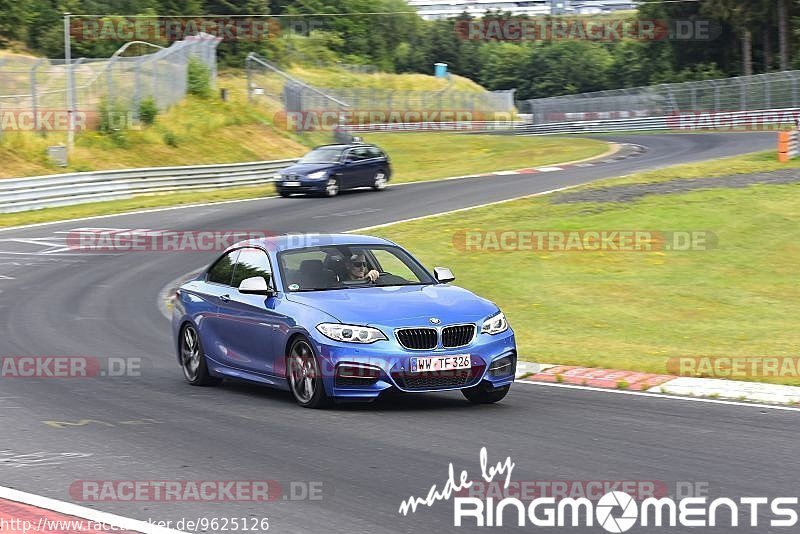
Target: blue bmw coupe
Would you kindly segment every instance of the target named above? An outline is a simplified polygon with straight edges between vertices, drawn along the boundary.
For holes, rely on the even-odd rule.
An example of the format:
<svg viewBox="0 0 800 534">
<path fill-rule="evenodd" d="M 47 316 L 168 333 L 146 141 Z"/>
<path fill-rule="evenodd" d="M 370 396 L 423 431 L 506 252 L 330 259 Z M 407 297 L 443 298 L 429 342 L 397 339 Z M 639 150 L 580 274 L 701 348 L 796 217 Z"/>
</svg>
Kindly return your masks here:
<svg viewBox="0 0 800 534">
<path fill-rule="evenodd" d="M 493 303 L 451 283 L 455 279 L 449 269 L 438 267 L 430 272 L 408 252 L 389 240 L 368 236 L 311 234 L 278 236 L 241 242 L 225 251 L 209 268 L 177 289 L 172 324 L 178 360 L 186 380 L 193 385 L 216 385 L 224 378 L 241 379 L 289 390 L 302 407 L 321 407 L 335 401 L 370 401 L 387 391 L 416 392 L 459 390 L 473 403 L 494 403 L 505 397 L 514 379 L 517 355 L 514 335 L 503 313 Z"/>
</svg>

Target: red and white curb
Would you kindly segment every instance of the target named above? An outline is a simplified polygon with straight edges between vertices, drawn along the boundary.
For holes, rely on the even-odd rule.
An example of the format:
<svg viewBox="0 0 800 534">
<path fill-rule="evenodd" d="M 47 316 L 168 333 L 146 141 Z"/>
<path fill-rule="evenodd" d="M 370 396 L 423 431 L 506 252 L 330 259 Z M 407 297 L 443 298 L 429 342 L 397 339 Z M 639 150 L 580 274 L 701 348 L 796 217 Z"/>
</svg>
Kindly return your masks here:
<svg viewBox="0 0 800 534">
<path fill-rule="evenodd" d="M 153 523 L 132 519 L 29 493 L 5 487 L 0 487 L 0 522 L 3 534 L 28 534 L 32 532 L 59 534 L 69 533 L 104 534 L 111 532 L 122 534 L 183 534 L 182 531 L 166 528 Z"/>
<path fill-rule="evenodd" d="M 800 406 L 800 387 L 763 383 L 708 378 L 680 377 L 672 375 L 645 373 L 621 370 L 533 363 L 519 361 L 517 367 L 517 379 L 529 382 L 546 384 L 576 386 L 634 392 L 657 393 L 703 399 L 719 399 L 752 403 L 793 406 Z"/>
<path fill-rule="evenodd" d="M 612 163 L 632 157 L 645 151 L 647 148 L 640 145 L 627 144 L 618 145 L 618 149 L 610 154 L 592 159 L 588 161 L 527 168 L 492 172 L 486 175 L 470 175 L 469 177 L 491 176 L 524 175 L 543 173 L 559 172 L 571 168 L 581 168 L 592 167 L 596 165 Z M 621 154 L 617 155 L 620 151 Z"/>
</svg>

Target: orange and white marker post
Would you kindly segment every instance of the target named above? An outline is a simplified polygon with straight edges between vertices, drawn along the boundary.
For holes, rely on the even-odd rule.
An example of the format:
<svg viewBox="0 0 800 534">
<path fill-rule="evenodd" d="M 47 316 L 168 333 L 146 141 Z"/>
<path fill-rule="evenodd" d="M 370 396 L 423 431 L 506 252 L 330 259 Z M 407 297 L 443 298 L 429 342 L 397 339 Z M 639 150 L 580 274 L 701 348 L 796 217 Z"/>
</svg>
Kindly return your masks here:
<svg viewBox="0 0 800 534">
<path fill-rule="evenodd" d="M 783 131 L 779 132 L 778 143 L 778 160 L 785 163 L 796 157 L 800 154 L 799 145 L 800 132 L 797 128 L 790 131 Z"/>
</svg>

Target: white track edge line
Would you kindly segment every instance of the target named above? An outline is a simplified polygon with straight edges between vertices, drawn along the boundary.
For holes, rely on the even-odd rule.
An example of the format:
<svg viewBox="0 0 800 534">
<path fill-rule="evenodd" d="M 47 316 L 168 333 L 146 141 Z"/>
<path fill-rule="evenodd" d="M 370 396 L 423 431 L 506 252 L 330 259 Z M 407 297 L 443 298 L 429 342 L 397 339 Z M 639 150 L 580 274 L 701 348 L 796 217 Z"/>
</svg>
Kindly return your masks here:
<svg viewBox="0 0 800 534">
<path fill-rule="evenodd" d="M 515 201 L 523 199 L 547 195 L 558 192 L 582 186 L 587 184 L 578 184 L 567 186 L 522 196 L 496 201 L 476 205 L 462 208 L 415 217 L 393 221 L 391 222 L 344 231 L 343 233 L 352 233 L 365 231 L 394 225 L 402 223 L 409 222 L 447 215 L 451 214 Z"/>
<path fill-rule="evenodd" d="M 564 384 L 544 382 L 537 382 L 517 379 L 513 384 L 526 384 L 535 386 L 556 387 L 568 389 L 573 389 L 616 394 L 640 396 L 680 401 L 697 402 L 735 406 L 739 406 L 764 409 L 800 412 L 800 408 L 785 406 L 764 404 L 749 402 L 744 402 L 704 398 L 636 391 L 602 388 L 570 384 Z"/>
<path fill-rule="evenodd" d="M 183 531 L 166 528 L 156 524 L 108 513 L 70 503 L 49 498 L 30 493 L 24 492 L 11 488 L 0 486 L 0 499 L 5 499 L 20 503 L 45 509 L 67 515 L 76 517 L 96 523 L 102 523 L 114 526 L 120 529 L 136 531 L 146 534 L 183 534 Z"/>
</svg>

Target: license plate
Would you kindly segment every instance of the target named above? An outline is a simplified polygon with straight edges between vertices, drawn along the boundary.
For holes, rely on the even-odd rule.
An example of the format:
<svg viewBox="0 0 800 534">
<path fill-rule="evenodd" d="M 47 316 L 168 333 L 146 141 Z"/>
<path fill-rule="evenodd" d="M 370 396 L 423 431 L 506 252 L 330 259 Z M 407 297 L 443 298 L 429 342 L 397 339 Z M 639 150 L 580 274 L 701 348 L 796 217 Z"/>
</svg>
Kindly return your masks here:
<svg viewBox="0 0 800 534">
<path fill-rule="evenodd" d="M 299 186 L 302 184 L 298 181 L 285 181 L 284 183 L 283 181 L 283 186 Z"/>
<path fill-rule="evenodd" d="M 414 357 L 410 358 L 410 372 L 416 372 L 443 371 L 452 370 L 467 369 L 471 368 L 471 364 L 470 355 L 457 355 L 453 356 L 421 357 Z"/>
</svg>

